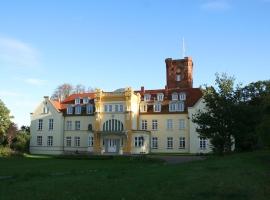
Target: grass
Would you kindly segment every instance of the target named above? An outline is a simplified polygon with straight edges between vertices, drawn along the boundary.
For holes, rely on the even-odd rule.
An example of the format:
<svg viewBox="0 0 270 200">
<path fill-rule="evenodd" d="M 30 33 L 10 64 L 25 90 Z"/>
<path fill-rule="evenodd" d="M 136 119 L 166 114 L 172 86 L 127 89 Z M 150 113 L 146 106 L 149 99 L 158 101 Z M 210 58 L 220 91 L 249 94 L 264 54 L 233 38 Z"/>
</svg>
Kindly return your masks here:
<svg viewBox="0 0 270 200">
<path fill-rule="evenodd" d="M 111 157 L 101 160 L 97 157 L 94 159 L 86 159 L 60 158 L 49 156 L 34 156 L 20 157 L 0 158 L 0 200 L 23 199 L 42 199 L 46 200 L 55 199 L 77 200 L 78 199 L 112 199 L 125 200 L 134 199 L 138 200 L 143 199 L 178 199 L 206 199 L 210 200 L 215 199 L 230 199 L 244 200 L 252 199 L 256 200 L 265 199 L 270 199 L 270 151 L 259 151 L 255 152 L 229 155 L 224 157 L 209 156 L 206 160 L 180 164 L 169 165 L 158 160 L 148 159 L 144 157 Z"/>
</svg>

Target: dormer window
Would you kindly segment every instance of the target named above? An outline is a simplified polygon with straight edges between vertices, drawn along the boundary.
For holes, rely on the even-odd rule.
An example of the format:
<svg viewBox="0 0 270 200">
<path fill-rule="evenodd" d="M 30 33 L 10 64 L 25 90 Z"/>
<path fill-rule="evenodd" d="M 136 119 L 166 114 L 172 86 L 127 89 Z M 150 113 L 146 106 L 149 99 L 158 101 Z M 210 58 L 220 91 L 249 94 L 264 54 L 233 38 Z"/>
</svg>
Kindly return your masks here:
<svg viewBox="0 0 270 200">
<path fill-rule="evenodd" d="M 140 107 L 140 112 L 147 112 L 147 104 L 141 104 Z"/>
<path fill-rule="evenodd" d="M 89 101 L 88 97 L 84 97 L 83 100 L 83 104 L 88 104 L 89 102 Z"/>
<path fill-rule="evenodd" d="M 88 104 L 86 109 L 87 113 L 88 114 L 92 114 L 93 112 L 93 105 L 92 104 Z"/>
<path fill-rule="evenodd" d="M 186 93 L 183 92 L 179 94 L 179 100 L 183 100 L 182 101 L 186 100 Z"/>
<path fill-rule="evenodd" d="M 151 99 L 151 95 L 149 94 L 145 94 L 144 97 L 144 101 L 150 101 Z"/>
<path fill-rule="evenodd" d="M 155 104 L 154 103 L 153 108 L 154 112 L 161 112 L 161 104 L 159 103 Z"/>
<path fill-rule="evenodd" d="M 69 105 L 67 108 L 67 114 L 73 114 L 73 109 L 72 105 Z"/>
<path fill-rule="evenodd" d="M 78 104 L 80 104 L 80 98 L 76 98 L 75 101 L 76 106 Z"/>
<path fill-rule="evenodd" d="M 75 109 L 75 114 L 81 114 L 81 106 L 76 106 Z"/>
<path fill-rule="evenodd" d="M 181 81 L 181 75 L 177 74 L 176 77 L 176 81 L 179 81 L 177 82 Z"/>
<path fill-rule="evenodd" d="M 163 93 L 159 93 L 158 95 L 157 93 L 157 100 L 159 101 L 163 101 L 164 95 Z"/>
<path fill-rule="evenodd" d="M 172 99 L 173 101 L 177 101 L 178 99 L 178 95 L 175 91 L 175 93 L 172 93 Z"/>
</svg>

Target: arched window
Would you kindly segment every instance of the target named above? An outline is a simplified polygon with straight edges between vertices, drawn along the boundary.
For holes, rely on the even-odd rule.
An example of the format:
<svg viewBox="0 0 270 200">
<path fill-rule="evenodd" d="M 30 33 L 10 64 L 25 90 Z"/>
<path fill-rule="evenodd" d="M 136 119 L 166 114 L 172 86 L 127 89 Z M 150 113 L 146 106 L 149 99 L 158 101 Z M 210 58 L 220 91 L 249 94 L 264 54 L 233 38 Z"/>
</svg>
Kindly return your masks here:
<svg viewBox="0 0 270 200">
<path fill-rule="evenodd" d="M 114 119 L 110 119 L 103 123 L 103 131 L 112 132 L 120 132 L 124 130 L 123 123 L 119 120 Z"/>
<path fill-rule="evenodd" d="M 88 127 L 88 131 L 92 131 L 92 124 L 89 124 Z"/>
</svg>

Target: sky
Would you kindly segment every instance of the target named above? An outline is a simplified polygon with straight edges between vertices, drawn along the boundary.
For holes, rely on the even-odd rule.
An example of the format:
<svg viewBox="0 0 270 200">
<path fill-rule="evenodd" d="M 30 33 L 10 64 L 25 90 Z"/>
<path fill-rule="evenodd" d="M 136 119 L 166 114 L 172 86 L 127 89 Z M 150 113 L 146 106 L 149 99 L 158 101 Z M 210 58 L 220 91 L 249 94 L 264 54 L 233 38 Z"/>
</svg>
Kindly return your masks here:
<svg viewBox="0 0 270 200">
<path fill-rule="evenodd" d="M 10 0 L 1 2 L 0 7 L 0 98 L 10 110 L 18 126 L 30 124 L 30 114 L 43 99 L 43 96 L 50 96 L 58 85 L 65 83 L 80 84 L 109 91 L 130 86 L 136 90 L 145 85 L 145 89 L 152 89 L 165 88 L 165 58 L 181 59 L 183 54 L 182 37 L 185 41 L 185 55 L 193 58 L 194 64 L 194 88 L 206 84 L 210 85 L 214 83 L 216 73 L 226 73 L 235 77 L 237 82 L 245 84 L 260 80 L 268 80 L 270 73 L 270 0 L 91 0 L 46 0 L 40 1 L 32 0 Z"/>
</svg>

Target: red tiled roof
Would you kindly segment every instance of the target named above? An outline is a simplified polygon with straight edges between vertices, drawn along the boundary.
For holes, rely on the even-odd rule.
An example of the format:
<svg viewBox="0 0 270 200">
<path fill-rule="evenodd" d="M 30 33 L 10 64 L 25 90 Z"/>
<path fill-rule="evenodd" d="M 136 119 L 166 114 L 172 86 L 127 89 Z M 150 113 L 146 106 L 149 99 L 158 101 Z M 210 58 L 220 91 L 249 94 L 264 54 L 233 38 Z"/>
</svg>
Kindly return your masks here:
<svg viewBox="0 0 270 200">
<path fill-rule="evenodd" d="M 59 111 L 62 110 L 66 108 L 66 105 L 65 104 L 61 104 L 60 102 L 55 100 L 51 100 L 51 102 L 55 108 Z"/>
<path fill-rule="evenodd" d="M 64 104 L 73 103 L 72 101 L 73 101 L 77 98 L 82 98 L 80 99 L 87 97 L 91 99 L 93 99 L 95 95 L 95 93 L 93 92 L 89 93 L 87 93 L 73 94 L 69 96 L 60 103 Z"/>
</svg>

